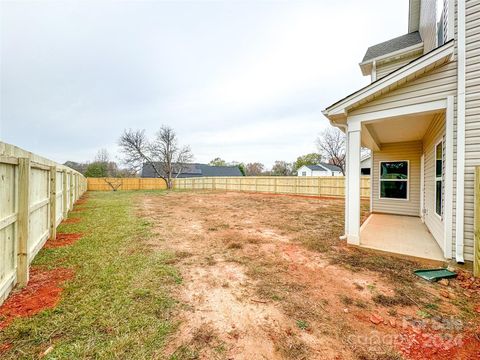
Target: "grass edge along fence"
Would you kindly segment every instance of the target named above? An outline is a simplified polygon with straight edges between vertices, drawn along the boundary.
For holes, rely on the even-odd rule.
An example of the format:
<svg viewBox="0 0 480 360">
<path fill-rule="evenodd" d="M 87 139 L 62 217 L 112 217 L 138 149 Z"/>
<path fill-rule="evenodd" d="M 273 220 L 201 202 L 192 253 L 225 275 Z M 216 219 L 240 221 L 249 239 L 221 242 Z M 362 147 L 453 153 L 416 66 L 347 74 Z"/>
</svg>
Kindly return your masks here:
<svg viewBox="0 0 480 360">
<path fill-rule="evenodd" d="M 72 169 L 7 143 L 0 142 L 0 241 L 1 245 L 0 250 L 0 304 L 4 301 L 15 285 L 25 286 L 28 282 L 29 276 L 29 265 L 48 239 L 56 238 L 56 228 L 67 216 L 74 203 L 87 190 L 87 182 L 83 175 Z"/>
<path fill-rule="evenodd" d="M 255 192 L 279 194 L 290 194 L 312 196 L 337 197 L 345 197 L 345 177 L 341 176 L 314 176 L 310 177 L 280 176 L 247 176 L 245 177 L 205 177 L 179 178 L 174 180 L 174 189 L 211 190 L 244 191 L 249 192 Z M 361 198 L 369 198 L 370 194 L 370 176 L 361 176 Z"/>
</svg>

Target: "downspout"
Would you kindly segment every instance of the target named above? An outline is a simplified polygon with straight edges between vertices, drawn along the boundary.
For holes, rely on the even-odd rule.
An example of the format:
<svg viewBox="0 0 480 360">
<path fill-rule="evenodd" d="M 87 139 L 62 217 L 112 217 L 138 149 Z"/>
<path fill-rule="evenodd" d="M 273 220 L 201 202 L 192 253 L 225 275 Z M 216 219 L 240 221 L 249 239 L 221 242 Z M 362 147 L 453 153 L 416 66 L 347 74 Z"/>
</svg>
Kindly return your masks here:
<svg viewBox="0 0 480 360">
<path fill-rule="evenodd" d="M 457 4 L 458 13 L 457 18 L 458 19 L 457 26 L 457 76 L 458 80 L 457 87 L 457 162 L 456 193 L 456 239 L 455 256 L 457 263 L 464 263 L 464 189 L 465 167 L 465 76 L 465 45 L 466 41 L 465 26 L 465 0 L 459 0 Z"/>
</svg>

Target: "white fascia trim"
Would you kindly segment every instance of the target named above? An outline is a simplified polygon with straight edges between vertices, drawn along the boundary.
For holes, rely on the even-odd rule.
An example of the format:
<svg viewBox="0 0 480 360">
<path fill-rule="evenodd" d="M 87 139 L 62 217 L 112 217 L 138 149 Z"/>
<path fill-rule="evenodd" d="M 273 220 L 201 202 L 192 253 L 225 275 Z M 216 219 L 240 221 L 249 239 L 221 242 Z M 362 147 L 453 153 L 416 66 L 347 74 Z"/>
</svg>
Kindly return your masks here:
<svg viewBox="0 0 480 360">
<path fill-rule="evenodd" d="M 325 116 L 340 115 L 346 115 L 346 109 L 365 98 L 372 95 L 397 82 L 411 75 L 427 66 L 432 64 L 447 57 L 452 57 L 454 52 L 454 43 L 452 42 L 443 46 L 422 57 L 384 77 L 356 92 L 332 107 L 331 109 L 327 108 L 322 112 Z"/>
<path fill-rule="evenodd" d="M 465 23 L 465 0 L 459 0 L 457 4 L 458 23 L 457 26 L 457 82 L 458 80 L 457 89 L 457 167 L 456 190 L 456 225 L 455 258 L 458 263 L 464 263 L 464 191 L 465 169 L 465 82 L 466 72 L 465 59 L 465 44 L 466 40 Z"/>
<path fill-rule="evenodd" d="M 444 109 L 447 107 L 447 100 L 445 99 L 417 104 L 399 107 L 362 114 L 356 115 L 351 115 L 348 117 L 349 125 L 355 123 L 359 123 L 378 120 L 410 114 L 432 112 Z"/>
<path fill-rule="evenodd" d="M 407 57 L 413 53 L 423 50 L 424 46 L 423 42 L 398 50 L 393 52 L 376 57 L 363 62 L 359 63 L 359 65 L 362 70 L 362 75 L 368 75 L 368 68 L 374 64 L 372 63 L 381 64 L 384 62 L 388 62 L 388 59 L 392 58 L 396 58 Z M 391 61 L 399 60 L 397 59 L 392 59 Z"/>
</svg>

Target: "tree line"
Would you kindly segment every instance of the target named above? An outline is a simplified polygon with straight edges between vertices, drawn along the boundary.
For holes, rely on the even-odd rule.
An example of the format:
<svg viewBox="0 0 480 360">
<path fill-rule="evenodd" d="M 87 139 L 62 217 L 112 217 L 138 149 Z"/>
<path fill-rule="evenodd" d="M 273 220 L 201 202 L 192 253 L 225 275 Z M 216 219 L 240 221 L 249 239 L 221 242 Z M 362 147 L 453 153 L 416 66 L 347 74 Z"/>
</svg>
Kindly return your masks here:
<svg viewBox="0 0 480 360">
<path fill-rule="evenodd" d="M 146 135 L 145 130 L 138 130 L 126 129 L 120 137 L 118 143 L 122 155 L 121 162 L 122 166 L 112 159 L 106 149 L 100 149 L 92 162 L 78 163 L 69 161 L 64 164 L 75 169 L 88 177 L 137 177 L 144 165 L 148 164 L 156 176 L 162 178 L 166 181 L 168 188 L 172 187 L 174 178 L 180 175 L 193 161 L 193 154 L 189 146 L 180 145 L 177 134 L 171 127 L 162 126 L 151 138 Z M 267 169 L 261 162 L 244 163 L 235 161 L 228 162 L 218 157 L 208 163 L 212 166 L 236 166 L 244 176 L 289 176 L 296 175 L 299 168 L 305 165 L 315 165 L 324 162 L 338 166 L 344 173 L 346 152 L 345 145 L 345 135 L 339 130 L 335 128 L 329 128 L 321 132 L 315 142 L 318 151 L 300 156 L 294 161 L 276 160 L 271 169 Z"/>
</svg>

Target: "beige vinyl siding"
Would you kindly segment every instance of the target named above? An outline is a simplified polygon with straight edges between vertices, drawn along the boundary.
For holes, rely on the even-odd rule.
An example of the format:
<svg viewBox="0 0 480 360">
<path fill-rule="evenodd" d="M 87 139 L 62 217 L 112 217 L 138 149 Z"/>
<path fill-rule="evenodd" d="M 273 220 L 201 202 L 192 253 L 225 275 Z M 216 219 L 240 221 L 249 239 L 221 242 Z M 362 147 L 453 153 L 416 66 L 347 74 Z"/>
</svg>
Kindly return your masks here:
<svg viewBox="0 0 480 360">
<path fill-rule="evenodd" d="M 424 53 L 428 52 L 435 48 L 437 43 L 436 38 L 436 0 L 421 0 L 420 14 L 420 18 L 419 31 L 422 39 L 424 43 Z"/>
<path fill-rule="evenodd" d="M 416 58 L 414 57 L 408 57 L 400 60 L 393 61 L 381 64 L 376 66 L 377 77 L 375 78 L 379 79 L 385 76 L 410 62 Z"/>
<path fill-rule="evenodd" d="M 426 210 L 425 218 L 425 222 L 428 228 L 443 250 L 444 246 L 444 224 L 441 218 L 436 213 L 435 189 L 436 185 L 435 180 L 435 162 L 436 158 L 435 153 L 437 143 L 444 139 L 445 131 L 445 114 L 443 113 L 435 116 L 435 117 L 427 131 L 423 141 L 424 163 L 424 206 Z"/>
<path fill-rule="evenodd" d="M 383 144 L 381 151 L 374 151 L 372 165 L 372 212 L 417 216 L 420 216 L 420 160 L 423 145 L 421 141 L 415 141 L 413 142 L 407 142 Z M 398 199 L 381 199 L 379 189 L 380 161 L 401 161 L 404 160 L 409 160 L 408 200 Z"/>
<path fill-rule="evenodd" d="M 349 111 L 349 115 L 355 115 L 368 113 L 383 110 L 398 108 L 398 107 L 424 103 L 425 102 L 439 100 L 445 100 L 448 95 L 456 95 L 457 77 L 456 62 L 452 62 L 425 74 L 417 79 L 410 82 L 374 100 L 361 105 L 357 108 Z"/>
<path fill-rule="evenodd" d="M 465 258 L 468 260 L 473 260 L 474 225 L 474 167 L 480 165 L 480 0 L 470 0 L 466 2 L 466 107 L 465 124 L 466 128 L 465 151 L 465 220 L 464 224 L 465 248 Z"/>
</svg>

